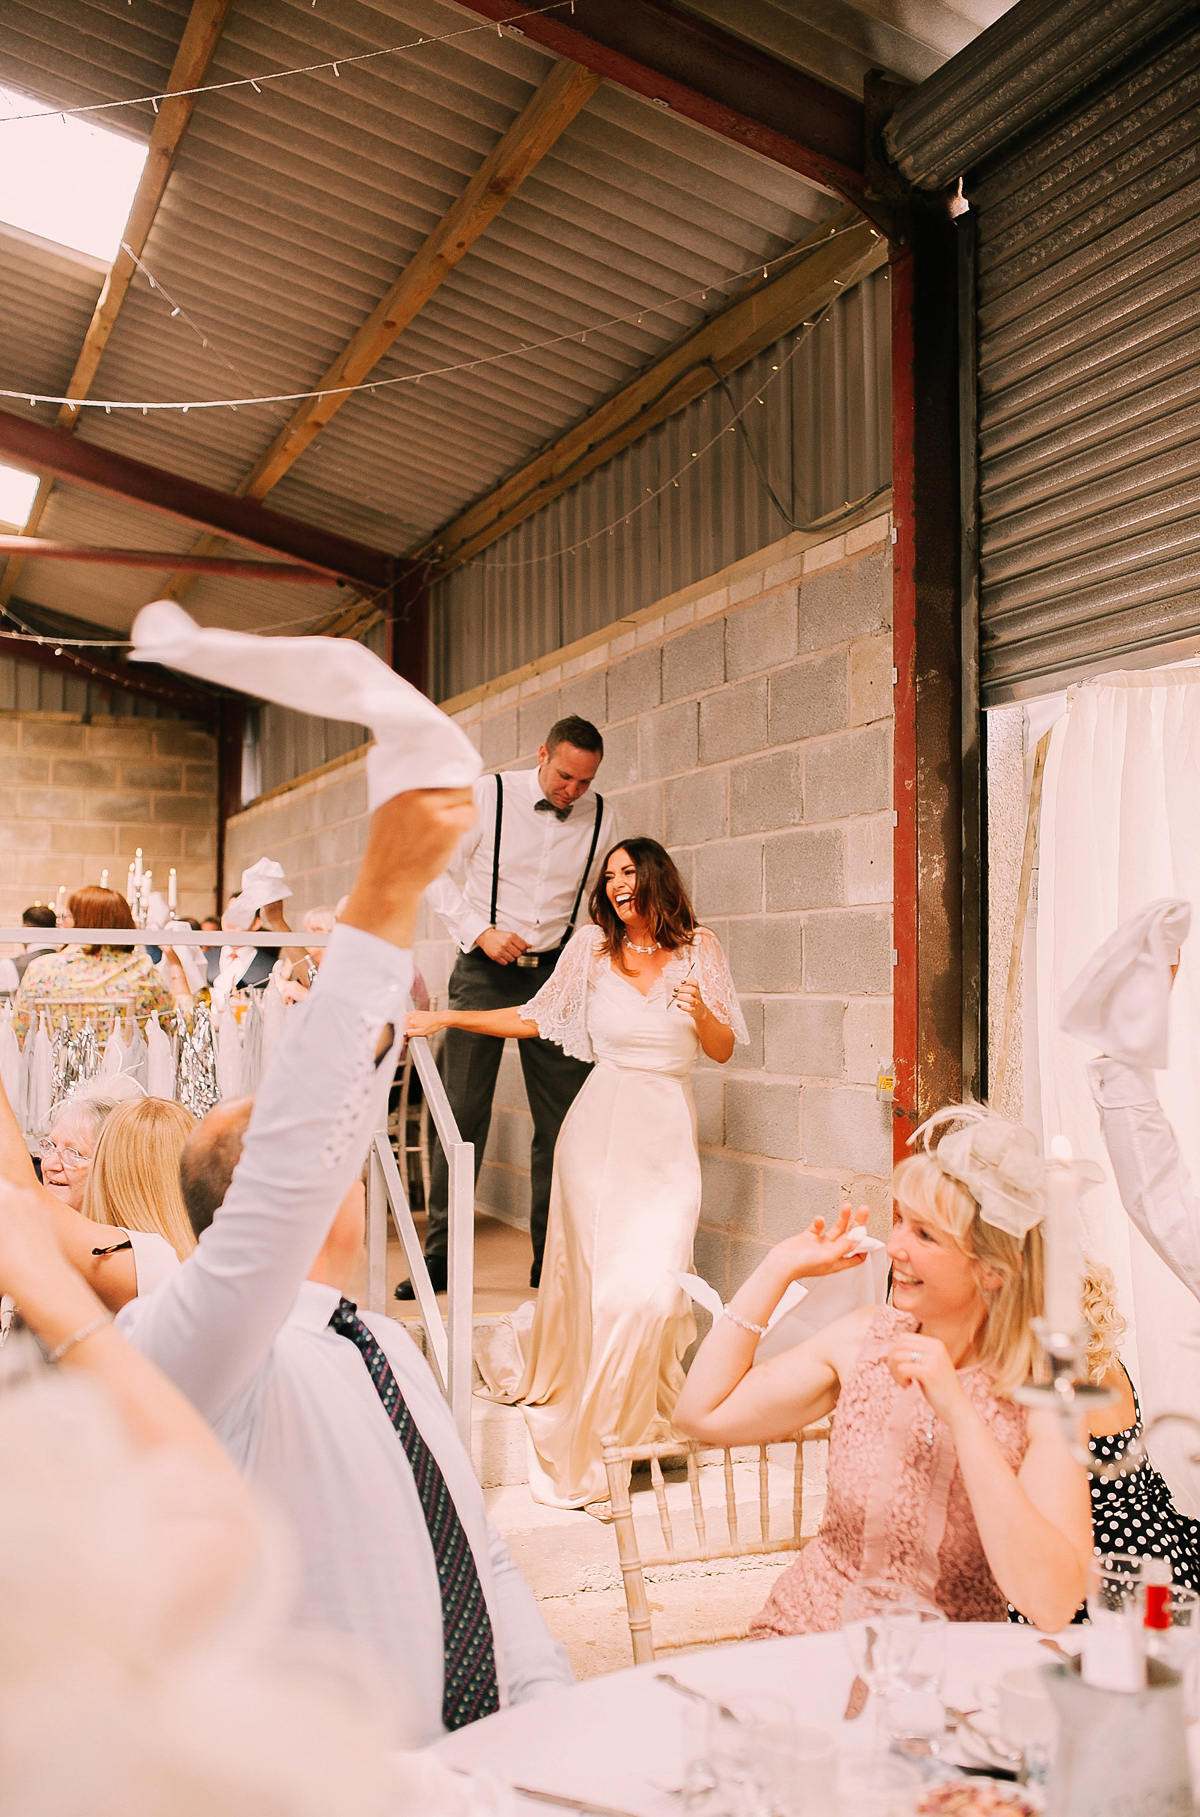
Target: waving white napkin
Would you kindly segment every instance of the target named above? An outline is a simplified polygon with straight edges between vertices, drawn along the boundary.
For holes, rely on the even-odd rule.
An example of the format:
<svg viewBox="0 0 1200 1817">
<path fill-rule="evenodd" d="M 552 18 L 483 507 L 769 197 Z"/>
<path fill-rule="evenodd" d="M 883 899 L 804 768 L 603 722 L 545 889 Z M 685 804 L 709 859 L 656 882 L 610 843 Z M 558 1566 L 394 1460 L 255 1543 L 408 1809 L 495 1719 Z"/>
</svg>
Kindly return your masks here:
<svg viewBox="0 0 1200 1817">
<path fill-rule="evenodd" d="M 1063 1032 L 1130 1066 L 1162 1070 L 1168 1066 L 1168 1036 L 1171 969 L 1190 930 L 1191 906 L 1187 900 L 1163 898 L 1152 901 L 1128 919 L 1097 950 L 1063 994 L 1058 1021 Z"/>
<path fill-rule="evenodd" d="M 267 904 L 290 897 L 293 893 L 287 882 L 283 867 L 276 861 L 266 856 L 242 872 L 241 891 L 238 900 L 251 914 L 251 919 Z"/>
<path fill-rule="evenodd" d="M 394 795 L 414 788 L 470 787 L 483 770 L 480 758 L 463 731 L 427 698 L 363 646 L 349 639 L 314 637 L 265 637 L 199 627 L 176 603 L 162 599 L 142 609 L 134 623 L 132 660 L 151 661 L 313 715 L 367 725 L 377 741 L 367 758 L 368 806 L 372 811 Z"/>
<path fill-rule="evenodd" d="M 175 1061 L 172 1041 L 160 1024 L 159 1015 L 156 1010 L 147 1019 L 145 1031 L 147 1044 L 146 1090 L 149 1097 L 173 1100 L 175 1096 Z"/>
</svg>

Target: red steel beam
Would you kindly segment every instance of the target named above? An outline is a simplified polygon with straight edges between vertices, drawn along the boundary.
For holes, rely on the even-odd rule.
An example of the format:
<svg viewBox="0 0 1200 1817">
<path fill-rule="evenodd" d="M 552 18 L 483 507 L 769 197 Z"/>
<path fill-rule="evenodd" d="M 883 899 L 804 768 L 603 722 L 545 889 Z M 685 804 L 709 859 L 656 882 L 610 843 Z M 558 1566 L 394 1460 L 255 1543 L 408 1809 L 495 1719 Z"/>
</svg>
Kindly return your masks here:
<svg viewBox="0 0 1200 1817">
<path fill-rule="evenodd" d="M 0 555 L 17 555 L 25 559 L 66 561 L 83 564 L 108 565 L 171 571 L 182 569 L 204 573 L 227 574 L 255 580 L 280 580 L 303 584 L 331 585 L 331 575 L 314 568 L 278 562 L 260 562 L 229 557 L 181 556 L 162 551 L 83 546 L 17 535 L 0 535 Z"/>
<path fill-rule="evenodd" d="M 92 444 L 78 436 L 7 410 L 0 410 L 0 457 L 14 465 L 128 501 L 321 571 L 326 578 L 371 589 L 385 589 L 393 583 L 395 562 L 389 555 L 271 510 L 256 501 L 236 498 L 210 487 Z"/>
<path fill-rule="evenodd" d="M 533 15 L 524 0 L 456 0 L 463 9 L 511 28 L 532 41 L 733 141 L 759 153 L 845 198 L 864 211 L 865 122 L 863 104 L 663 0 L 574 0 L 569 10 Z"/>
</svg>

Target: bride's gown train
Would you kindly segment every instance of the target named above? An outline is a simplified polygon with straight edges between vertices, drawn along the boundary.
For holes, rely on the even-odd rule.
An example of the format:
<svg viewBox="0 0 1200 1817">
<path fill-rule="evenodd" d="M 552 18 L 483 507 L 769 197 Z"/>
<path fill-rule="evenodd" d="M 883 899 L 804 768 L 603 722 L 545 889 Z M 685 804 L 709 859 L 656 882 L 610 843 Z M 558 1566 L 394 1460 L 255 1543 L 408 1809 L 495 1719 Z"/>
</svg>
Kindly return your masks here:
<svg viewBox="0 0 1200 1817">
<path fill-rule="evenodd" d="M 693 1020 L 672 1004 L 673 991 L 689 974 L 699 983 L 706 1005 L 744 1041 L 748 1038 L 719 942 L 705 931 L 673 957 L 648 995 L 614 972 L 593 927 L 578 931 L 548 983 L 521 1011 L 545 1036 L 595 1066 L 564 1120 L 556 1148 L 546 1250 L 538 1300 L 501 1321 L 478 1355 L 492 1397 L 522 1404 L 528 1430 L 531 1493 L 541 1502 L 570 1509 L 608 1498 L 600 1442 L 611 1434 L 628 1446 L 665 1438 L 684 1377 L 681 1359 L 696 1335 L 690 1302 L 670 1273 L 689 1269 L 702 1196 L 696 1120 L 689 1075 L 701 1049 Z"/>
</svg>

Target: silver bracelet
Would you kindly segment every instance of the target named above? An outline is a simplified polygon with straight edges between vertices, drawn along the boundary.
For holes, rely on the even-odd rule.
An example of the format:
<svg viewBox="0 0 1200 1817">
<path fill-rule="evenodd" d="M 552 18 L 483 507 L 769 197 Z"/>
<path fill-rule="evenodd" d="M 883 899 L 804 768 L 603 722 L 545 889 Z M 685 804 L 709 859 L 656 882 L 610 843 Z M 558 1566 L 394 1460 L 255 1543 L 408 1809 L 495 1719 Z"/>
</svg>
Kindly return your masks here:
<svg viewBox="0 0 1200 1817">
<path fill-rule="evenodd" d="M 77 1330 L 47 1354 L 46 1360 L 50 1364 L 57 1364 L 74 1347 L 105 1326 L 113 1322 L 112 1314 L 105 1311 Z"/>
<path fill-rule="evenodd" d="M 739 1327 L 760 1337 L 766 1335 L 767 1327 L 743 1318 L 733 1312 L 728 1304 L 722 1306 L 723 1316 Z"/>
</svg>

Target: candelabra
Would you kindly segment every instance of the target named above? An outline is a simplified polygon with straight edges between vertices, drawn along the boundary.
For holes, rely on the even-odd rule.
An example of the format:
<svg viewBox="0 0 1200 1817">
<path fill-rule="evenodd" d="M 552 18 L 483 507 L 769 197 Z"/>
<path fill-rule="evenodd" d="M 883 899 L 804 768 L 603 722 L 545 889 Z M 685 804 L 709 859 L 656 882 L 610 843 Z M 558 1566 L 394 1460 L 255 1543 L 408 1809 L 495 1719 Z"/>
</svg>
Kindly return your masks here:
<svg viewBox="0 0 1200 1817">
<path fill-rule="evenodd" d="M 137 847 L 135 857 L 128 867 L 126 898 L 134 919 L 135 926 L 141 929 L 148 926 L 153 892 L 153 870 L 143 868 L 143 848 Z M 169 914 L 173 917 L 177 910 L 177 876 L 175 868 L 170 868 L 166 904 Z M 106 887 L 107 871 L 102 876 L 102 887 Z"/>
</svg>

